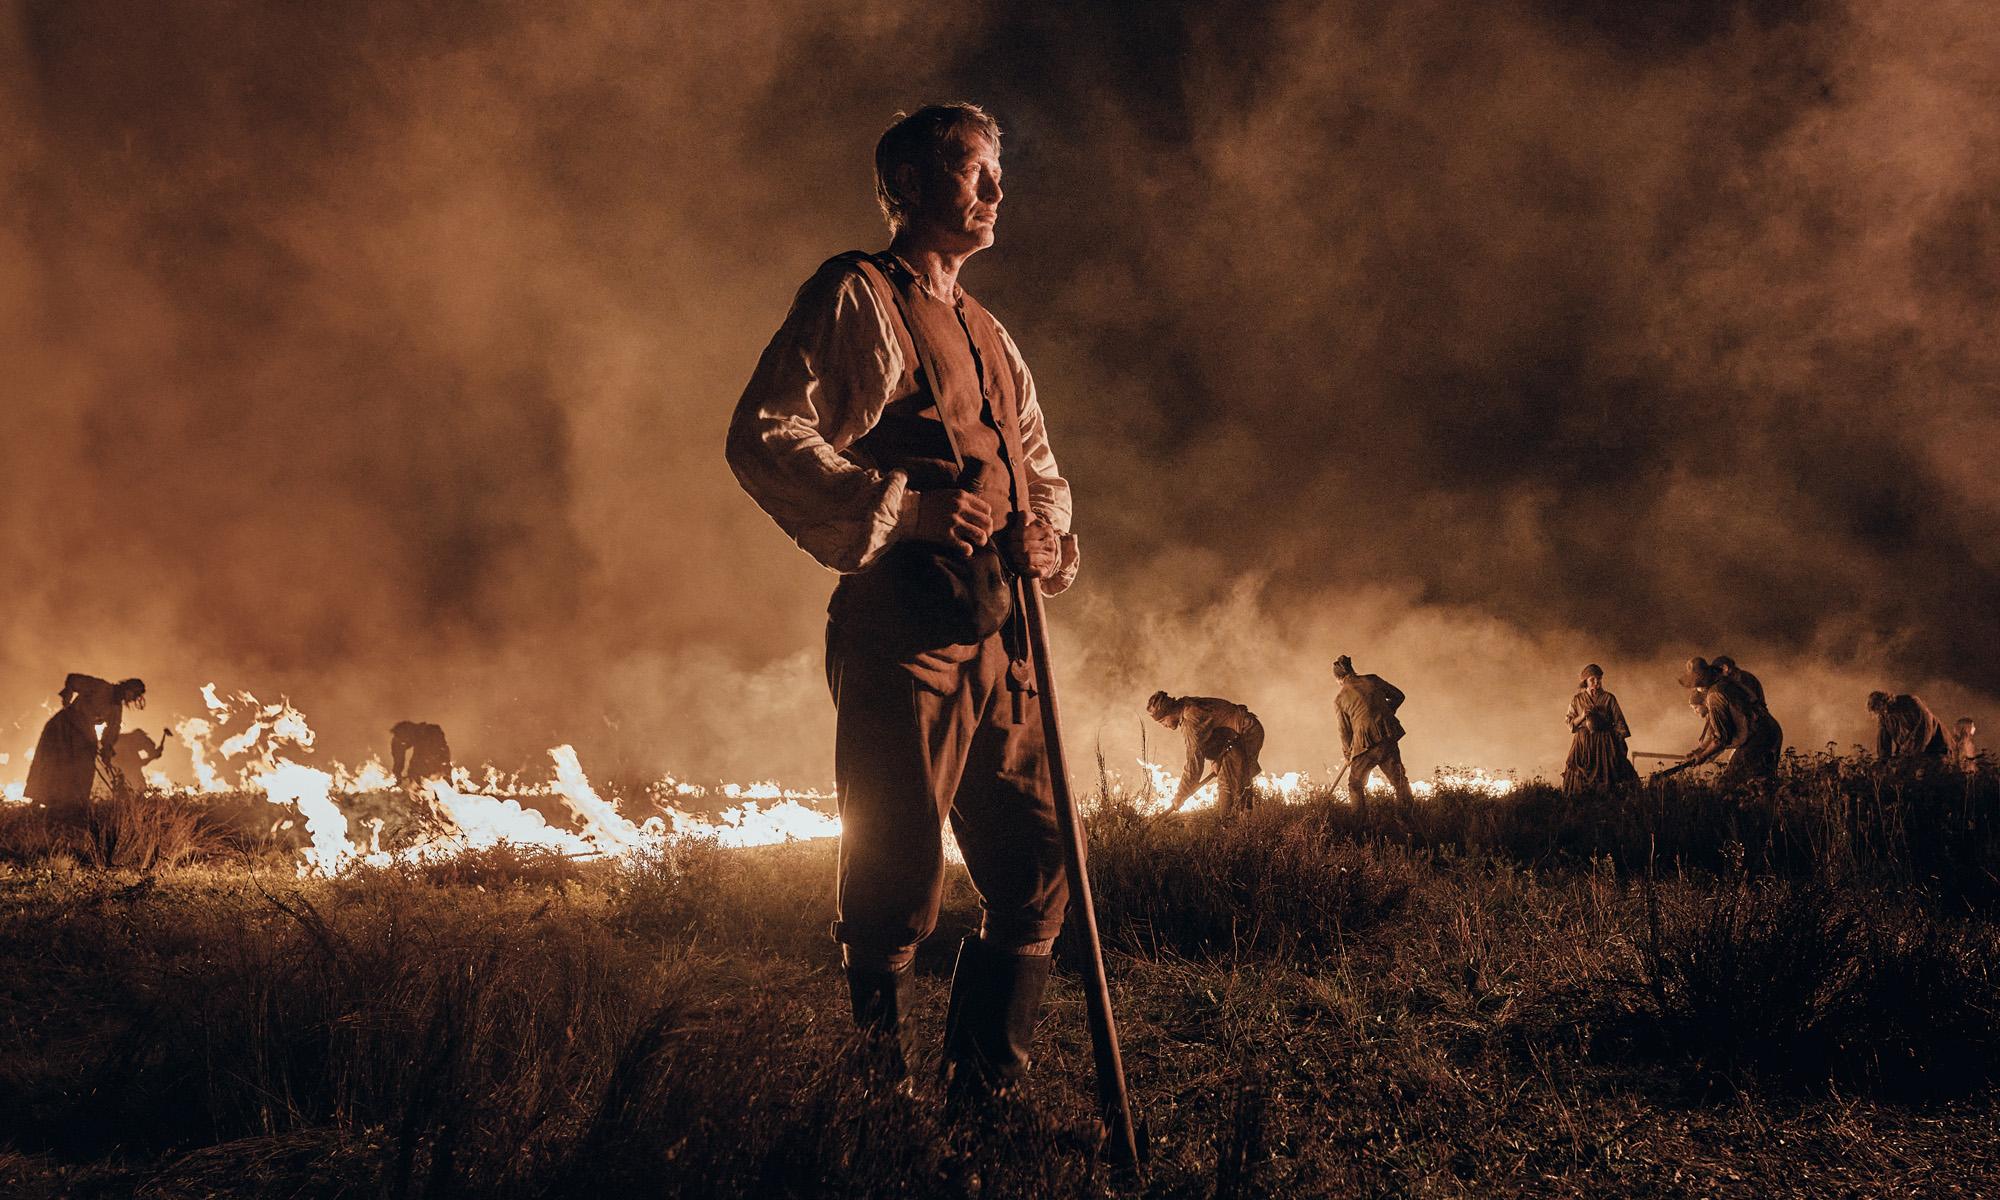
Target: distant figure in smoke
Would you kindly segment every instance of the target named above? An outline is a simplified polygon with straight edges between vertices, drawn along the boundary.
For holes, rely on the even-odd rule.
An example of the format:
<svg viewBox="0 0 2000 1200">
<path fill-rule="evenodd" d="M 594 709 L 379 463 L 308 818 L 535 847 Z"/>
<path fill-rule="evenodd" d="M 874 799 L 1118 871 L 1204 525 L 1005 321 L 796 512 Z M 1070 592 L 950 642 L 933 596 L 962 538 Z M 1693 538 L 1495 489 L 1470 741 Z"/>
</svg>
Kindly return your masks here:
<svg viewBox="0 0 2000 1200">
<path fill-rule="evenodd" d="M 98 759 L 109 765 L 114 757 L 121 730 L 124 707 L 145 708 L 145 684 L 135 677 L 113 684 L 93 676 L 75 673 L 68 675 L 59 694 L 63 707 L 49 719 L 41 732 L 23 794 L 45 805 L 53 819 L 78 824 L 88 815 L 90 793 Z"/>
<path fill-rule="evenodd" d="M 401 721 L 391 728 L 390 768 L 398 783 L 406 787 L 419 784 L 426 779 L 449 779 L 452 767 L 451 753 L 443 730 L 437 724 Z"/>
<path fill-rule="evenodd" d="M 1726 677 L 1705 659 L 1694 658 L 1680 683 L 1700 691 L 1703 730 L 1698 744 L 1685 760 L 1654 774 L 1656 778 L 1667 777 L 1714 760 L 1725 751 L 1733 752 L 1716 783 L 1723 788 L 1733 787 L 1774 775 L 1783 747 L 1783 730 L 1767 708 L 1739 683 Z"/>
<path fill-rule="evenodd" d="M 1218 807 L 1224 815 L 1251 811 L 1254 794 L 1253 782 L 1261 769 L 1259 757 L 1266 733 L 1257 716 L 1243 704 L 1212 697 L 1175 697 L 1158 690 L 1147 700 L 1147 713 L 1166 728 L 1183 733 L 1187 756 L 1170 810 L 1177 810 L 1205 781 L 1205 765 L 1214 762 L 1219 794 Z"/>
<path fill-rule="evenodd" d="M 942 1062 L 952 1096 L 971 1098 L 1007 1089 L 1022 1075 L 1069 894 L 1018 588 L 1064 591 L 1077 569 L 1069 485 L 1057 470 L 1031 374 L 1007 332 L 957 281 L 961 264 L 992 242 L 1001 197 L 1000 128 L 982 109 L 962 104 L 929 107 L 898 119 L 876 145 L 876 190 L 893 236 L 886 253 L 845 253 L 829 261 L 804 285 L 736 407 L 726 457 L 743 488 L 807 553 L 842 576 L 829 605 L 826 668 L 836 710 L 835 771 L 842 823 L 836 921 L 856 1023 L 871 1034 L 889 1073 L 906 1071 L 913 953 L 936 926 L 945 872 L 940 827 L 949 818 L 984 909 L 980 932 L 962 943 L 953 977 Z"/>
<path fill-rule="evenodd" d="M 1603 669 L 1595 663 L 1583 667 L 1578 688 L 1568 708 L 1567 723 L 1573 731 L 1573 740 L 1563 772 L 1563 791 L 1568 794 L 1609 790 L 1621 784 L 1636 782 L 1638 777 L 1627 751 L 1631 731 L 1615 695 L 1602 687 Z"/>
<path fill-rule="evenodd" d="M 1407 803 L 1414 799 L 1400 754 L 1399 742 L 1406 733 L 1396 714 L 1405 699 L 1404 693 L 1375 674 L 1356 674 L 1349 656 L 1341 655 L 1334 660 L 1333 672 L 1341 687 L 1335 699 L 1340 721 L 1342 747 L 1347 759 L 1347 784 L 1352 802 L 1363 811 L 1367 805 L 1366 782 L 1372 773 L 1379 767 L 1399 798 Z"/>
<path fill-rule="evenodd" d="M 1974 769 L 1978 764 L 1979 752 L 1976 743 L 1977 727 L 1973 717 L 1961 717 L 1955 722 L 1951 744 L 1950 760 L 1963 769 Z"/>
<path fill-rule="evenodd" d="M 156 743 L 141 730 L 133 730 L 120 735 L 114 748 L 114 756 L 110 762 L 115 780 L 121 782 L 129 790 L 136 792 L 144 789 L 144 768 L 161 756 L 169 731 L 164 731 Z"/>
<path fill-rule="evenodd" d="M 1890 694 L 1876 690 L 1867 699 L 1867 709 L 1876 716 L 1878 724 L 1876 751 L 1881 760 L 1930 758 L 1941 759 L 1951 753 L 1950 739 L 1940 721 L 1921 699 L 1911 694 Z"/>
</svg>

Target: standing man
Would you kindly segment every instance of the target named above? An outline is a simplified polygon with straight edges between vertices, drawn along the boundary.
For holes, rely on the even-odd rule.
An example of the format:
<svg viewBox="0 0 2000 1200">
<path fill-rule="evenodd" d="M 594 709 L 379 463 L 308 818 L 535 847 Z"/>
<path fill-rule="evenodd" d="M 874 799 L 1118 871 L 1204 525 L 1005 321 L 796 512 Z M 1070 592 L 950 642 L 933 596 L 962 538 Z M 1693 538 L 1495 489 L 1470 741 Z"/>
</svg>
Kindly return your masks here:
<svg viewBox="0 0 2000 1200">
<path fill-rule="evenodd" d="M 1867 708 L 1878 720 L 1877 755 L 1882 760 L 1901 758 L 1945 758 L 1950 752 L 1950 739 L 1941 722 L 1920 698 L 1910 694 L 1890 694 L 1877 690 L 1868 697 Z"/>
<path fill-rule="evenodd" d="M 1250 811 L 1254 795 L 1253 782 L 1261 768 L 1259 758 L 1266 733 L 1257 716 L 1243 704 L 1212 697 L 1175 697 L 1158 690 L 1147 700 L 1147 713 L 1166 728 L 1182 732 L 1187 751 L 1180 781 L 1168 811 L 1177 810 L 1202 783 L 1206 764 L 1213 761 L 1218 781 L 1218 807 L 1225 816 Z"/>
<path fill-rule="evenodd" d="M 1334 660 L 1333 672 L 1340 685 L 1335 704 L 1340 717 L 1342 745 L 1347 759 L 1348 787 L 1351 799 L 1357 808 L 1366 811 L 1366 781 L 1378 766 L 1402 802 L 1414 800 L 1398 746 L 1406 731 L 1395 714 L 1406 698 L 1402 691 L 1375 674 L 1357 675 L 1349 656 L 1341 655 Z"/>
<path fill-rule="evenodd" d="M 914 948 L 935 929 L 944 875 L 940 826 L 949 819 L 983 906 L 982 928 L 959 948 L 946 1023 L 943 1068 L 954 1096 L 1002 1091 L 1021 1076 L 1069 894 L 1018 588 L 1064 591 L 1077 570 L 1069 488 L 1053 458 L 1031 374 L 1006 330 L 958 284 L 965 260 L 991 245 L 1002 194 L 999 125 L 976 105 L 952 103 L 899 116 L 875 148 L 876 194 L 893 236 L 886 252 L 837 255 L 803 286 L 736 405 L 726 455 L 742 487 L 805 551 L 841 577 L 829 605 L 826 668 L 836 712 L 835 770 L 842 823 L 835 922 L 857 1025 L 879 1037 L 888 1071 L 903 1074 L 911 1047 L 907 1009 Z"/>
</svg>

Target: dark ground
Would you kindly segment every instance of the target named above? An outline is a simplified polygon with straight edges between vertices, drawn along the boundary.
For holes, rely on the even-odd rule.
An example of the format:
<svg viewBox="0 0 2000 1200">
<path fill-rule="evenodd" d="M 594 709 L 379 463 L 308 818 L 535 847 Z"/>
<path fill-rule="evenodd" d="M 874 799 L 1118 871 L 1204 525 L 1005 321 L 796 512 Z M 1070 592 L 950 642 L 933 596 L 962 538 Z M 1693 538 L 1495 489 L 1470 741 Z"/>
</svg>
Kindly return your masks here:
<svg viewBox="0 0 2000 1200">
<path fill-rule="evenodd" d="M 1729 797 L 1698 785 L 1576 802 L 1536 785 L 1503 799 L 1451 791 L 1416 809 L 1381 806 L 1366 819 L 1320 798 L 1224 827 L 1204 815 L 1150 826 L 1112 804 L 1092 818 L 1093 867 L 1135 1100 L 1148 1125 L 1151 1162 L 1143 1185 L 1110 1172 L 1090 1135 L 1091 1059 L 1075 976 L 1059 974 L 1041 1027 L 1036 1073 L 1019 1106 L 949 1124 L 925 1062 L 913 1097 L 861 1076 L 826 923 L 833 845 L 819 842 L 743 852 L 684 842 L 623 866 L 491 852 L 425 867 L 300 882 L 283 856 L 218 835 L 192 801 L 127 819 L 108 867 L 40 843 L 18 809 L 0 828 L 0 1187 L 19 1197 L 569 1196 L 1976 1196 L 2000 1193 L 2000 1140 L 1992 1136 L 2000 1055 L 2000 782 L 1992 776 L 1880 777 L 1851 762 L 1799 760 L 1774 792 Z M 920 1019 L 935 1042 L 955 939 L 973 922 L 972 895 L 956 879 L 943 930 L 922 954 Z"/>
</svg>

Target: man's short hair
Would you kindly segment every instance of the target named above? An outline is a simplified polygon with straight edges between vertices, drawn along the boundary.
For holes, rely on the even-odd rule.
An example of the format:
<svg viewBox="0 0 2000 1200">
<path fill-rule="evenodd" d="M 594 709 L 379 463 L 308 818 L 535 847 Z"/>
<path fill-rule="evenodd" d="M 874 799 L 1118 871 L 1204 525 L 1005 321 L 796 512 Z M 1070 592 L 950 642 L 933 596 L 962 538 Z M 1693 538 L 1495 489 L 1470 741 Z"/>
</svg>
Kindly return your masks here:
<svg viewBox="0 0 2000 1200">
<path fill-rule="evenodd" d="M 977 105 L 965 102 L 925 106 L 913 113 L 900 113 L 879 139 L 875 151 L 875 179 L 877 200 L 893 233 L 900 230 L 908 218 L 907 199 L 896 191 L 894 182 L 897 171 L 904 165 L 914 166 L 921 172 L 942 162 L 948 148 L 976 133 L 988 137 L 997 153 L 1002 135 L 997 121 Z"/>
</svg>

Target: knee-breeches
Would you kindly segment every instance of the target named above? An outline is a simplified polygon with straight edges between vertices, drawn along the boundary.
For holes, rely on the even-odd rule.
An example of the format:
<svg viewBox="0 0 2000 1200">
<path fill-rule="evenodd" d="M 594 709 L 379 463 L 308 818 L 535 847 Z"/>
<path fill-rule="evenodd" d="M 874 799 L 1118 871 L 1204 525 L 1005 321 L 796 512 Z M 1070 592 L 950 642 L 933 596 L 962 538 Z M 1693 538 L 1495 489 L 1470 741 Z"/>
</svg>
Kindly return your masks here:
<svg viewBox="0 0 2000 1200">
<path fill-rule="evenodd" d="M 1007 654 L 997 634 L 961 663 L 914 665 L 853 644 L 829 627 L 827 669 L 836 709 L 836 780 L 842 821 L 835 938 L 878 955 L 916 945 L 936 926 L 944 878 L 942 824 L 948 819 L 984 907 L 984 936 L 1001 945 L 1023 945 L 1051 940 L 1060 929 L 1068 894 L 1039 711 L 1032 695 L 1016 696 L 1009 679 Z"/>
</svg>

